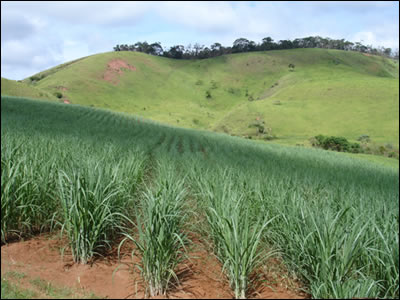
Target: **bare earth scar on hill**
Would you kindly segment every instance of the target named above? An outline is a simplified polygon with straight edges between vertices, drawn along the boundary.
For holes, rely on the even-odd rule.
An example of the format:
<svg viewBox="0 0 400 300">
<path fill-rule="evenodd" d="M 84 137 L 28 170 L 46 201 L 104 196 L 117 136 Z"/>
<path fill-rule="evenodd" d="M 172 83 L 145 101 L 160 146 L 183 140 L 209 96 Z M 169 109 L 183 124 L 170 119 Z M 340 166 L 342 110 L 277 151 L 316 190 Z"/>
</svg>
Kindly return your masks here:
<svg viewBox="0 0 400 300">
<path fill-rule="evenodd" d="M 103 79 L 115 85 L 117 85 L 119 81 L 119 77 L 123 75 L 124 71 L 125 70 L 129 70 L 136 71 L 136 68 L 123 60 L 116 58 L 118 59 L 113 59 L 108 62 L 107 64 L 107 68 L 104 74 L 103 75 Z"/>
<path fill-rule="evenodd" d="M 44 235 L 25 241 L 12 243 L 1 247 L 1 272 L 2 276 L 10 272 L 17 272 L 27 274 L 26 278 L 20 279 L 15 283 L 22 287 L 30 287 L 30 279 L 39 278 L 60 287 L 72 288 L 82 292 L 93 292 L 96 296 L 114 299 L 119 298 L 123 299 L 146 298 L 145 289 L 138 269 L 134 267 L 134 263 L 139 263 L 139 259 L 136 255 L 131 260 L 131 252 L 135 247 L 131 244 L 125 243 L 121 250 L 122 260 L 118 261 L 117 248 L 111 250 L 105 257 L 96 259 L 89 265 L 74 264 L 71 253 L 66 250 L 62 258 L 59 250 L 65 245 L 66 241 L 53 236 Z M 181 281 L 181 285 L 171 290 L 166 297 L 154 297 L 159 298 L 223 299 L 233 298 L 233 294 L 227 281 L 221 273 L 221 266 L 215 257 L 207 252 L 206 247 L 197 239 L 193 241 L 195 245 L 190 254 L 191 260 L 180 266 L 177 273 Z M 262 286 L 258 287 L 249 298 L 276 299 L 305 299 L 306 295 L 291 291 L 271 279 Z"/>
</svg>

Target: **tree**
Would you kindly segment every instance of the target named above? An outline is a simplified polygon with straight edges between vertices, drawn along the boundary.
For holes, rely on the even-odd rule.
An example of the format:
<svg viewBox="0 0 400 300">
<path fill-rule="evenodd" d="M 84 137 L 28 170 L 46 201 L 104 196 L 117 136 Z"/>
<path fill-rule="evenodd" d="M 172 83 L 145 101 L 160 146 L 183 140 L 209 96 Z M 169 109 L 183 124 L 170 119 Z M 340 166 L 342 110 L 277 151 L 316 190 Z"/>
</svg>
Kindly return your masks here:
<svg viewBox="0 0 400 300">
<path fill-rule="evenodd" d="M 309 36 L 311 37 L 298 38 L 291 40 L 281 40 L 277 43 L 270 37 L 263 38 L 261 43 L 258 44 L 245 38 L 239 38 L 235 40 L 232 47 L 224 47 L 219 43 L 214 43 L 209 48 L 197 43 L 192 46 L 189 44 L 186 49 L 181 45 L 172 46 L 169 51 L 164 51 L 160 42 L 149 44 L 146 42 L 138 42 L 132 45 L 123 44 L 114 46 L 113 51 L 135 51 L 142 52 L 153 55 L 169 57 L 179 59 L 205 58 L 214 57 L 226 54 L 235 53 L 255 51 L 262 51 L 274 49 L 311 48 L 338 49 L 348 51 L 350 50 L 396 58 L 398 59 L 398 50 L 393 50 L 389 48 L 382 47 L 374 48 L 370 45 L 366 46 L 359 42 L 354 43 L 341 39 L 324 38 L 319 36 Z"/>
<path fill-rule="evenodd" d="M 261 47 L 260 45 L 261 50 L 269 50 L 274 49 L 275 44 L 273 43 L 273 39 L 270 37 L 267 37 L 265 38 L 262 39 Z"/>
<path fill-rule="evenodd" d="M 307 37 L 302 39 L 303 41 L 303 47 L 306 48 L 314 48 L 316 46 L 315 37 Z"/>
<path fill-rule="evenodd" d="M 146 42 L 138 42 L 135 44 L 134 45 L 133 49 L 135 50 L 133 51 L 143 52 L 149 54 L 152 50 L 152 49 L 149 44 L 145 41 Z"/>
<path fill-rule="evenodd" d="M 362 44 L 360 42 L 356 42 L 354 45 L 353 49 L 356 51 L 359 51 L 360 53 L 361 49 Z"/>
<path fill-rule="evenodd" d="M 360 50 L 362 53 L 366 53 L 368 48 L 364 45 L 361 45 Z"/>
<path fill-rule="evenodd" d="M 211 50 L 212 56 L 217 56 L 221 55 L 221 53 L 222 45 L 219 43 L 214 43 L 214 44 L 210 46 Z"/>
<path fill-rule="evenodd" d="M 385 48 L 384 51 L 384 55 L 388 57 L 390 57 L 392 50 L 391 48 Z"/>
<path fill-rule="evenodd" d="M 291 41 L 289 40 L 280 40 L 279 43 L 279 48 L 282 49 L 289 49 L 293 48 L 293 45 Z"/>
<path fill-rule="evenodd" d="M 188 45 L 187 45 L 185 49 L 185 53 L 183 54 L 183 58 L 185 59 L 189 59 L 193 58 L 193 52 L 192 45 L 190 44 Z"/>
<path fill-rule="evenodd" d="M 201 45 L 197 43 L 195 43 L 193 47 L 194 49 L 194 56 L 197 57 L 199 53 L 203 50 L 204 46 L 205 45 Z"/>
<path fill-rule="evenodd" d="M 198 57 L 201 59 L 203 59 L 211 57 L 211 50 L 207 47 L 206 47 L 201 51 L 199 52 Z"/>
<path fill-rule="evenodd" d="M 345 41 L 344 44 L 344 50 L 347 50 L 348 51 L 353 49 L 354 45 L 354 43 L 347 41 Z"/>
<path fill-rule="evenodd" d="M 158 43 L 154 43 L 150 45 L 150 50 L 149 54 L 160 56 L 163 55 L 163 49 L 160 42 L 156 42 Z"/>
<path fill-rule="evenodd" d="M 125 45 L 120 45 L 121 52 L 122 51 L 129 51 L 129 48 L 127 44 L 123 44 Z"/>
<path fill-rule="evenodd" d="M 181 59 L 183 55 L 184 51 L 184 46 L 182 45 L 177 45 L 172 47 L 171 47 L 167 54 L 167 56 L 173 58 L 177 59 Z"/>
<path fill-rule="evenodd" d="M 257 47 L 257 44 L 253 41 L 249 41 L 248 47 L 247 51 L 256 51 Z"/>
<path fill-rule="evenodd" d="M 250 43 L 250 41 L 244 38 L 238 38 L 240 39 L 236 39 L 233 44 L 232 51 L 233 53 L 244 52 L 248 51 Z"/>
</svg>

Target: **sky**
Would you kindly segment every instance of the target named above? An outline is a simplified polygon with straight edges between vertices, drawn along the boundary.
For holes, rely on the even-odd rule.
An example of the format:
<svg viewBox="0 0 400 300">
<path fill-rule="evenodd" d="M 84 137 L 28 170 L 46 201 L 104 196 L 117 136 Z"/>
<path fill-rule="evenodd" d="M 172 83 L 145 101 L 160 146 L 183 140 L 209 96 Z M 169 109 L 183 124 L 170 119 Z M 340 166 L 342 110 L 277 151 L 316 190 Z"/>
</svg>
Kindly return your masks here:
<svg viewBox="0 0 400 300">
<path fill-rule="evenodd" d="M 9 79 L 20 80 L 59 64 L 78 58 L 98 53 L 112 51 L 116 44 L 133 44 L 139 41 L 160 42 L 164 49 L 177 44 L 185 45 L 197 43 L 207 46 L 217 42 L 230 47 L 235 39 L 243 37 L 258 43 L 265 37 L 270 36 L 276 41 L 317 35 L 337 39 L 343 38 L 353 42 L 361 42 L 366 45 L 389 47 L 393 49 L 399 49 L 399 1 L 393 1 L 286 1 L 204 2 L 134 1 L 130 2 L 58 1 L 1 1 L 1 76 Z"/>
</svg>

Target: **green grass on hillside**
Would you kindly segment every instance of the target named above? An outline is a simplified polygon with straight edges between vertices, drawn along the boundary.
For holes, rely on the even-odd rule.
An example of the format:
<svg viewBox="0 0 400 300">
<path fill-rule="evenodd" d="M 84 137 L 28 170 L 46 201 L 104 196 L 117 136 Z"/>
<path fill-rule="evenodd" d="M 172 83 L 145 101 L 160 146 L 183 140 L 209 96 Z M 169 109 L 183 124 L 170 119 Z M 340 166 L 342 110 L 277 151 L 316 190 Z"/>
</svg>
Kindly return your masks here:
<svg viewBox="0 0 400 300">
<path fill-rule="evenodd" d="M 51 94 L 51 92 L 43 90 L 37 87 L 28 84 L 24 82 L 20 81 L 9 80 L 1 77 L 1 95 L 11 95 L 19 97 L 24 97 L 40 99 L 52 100 L 56 100 L 57 98 L 56 96 Z"/>
<path fill-rule="evenodd" d="M 131 52 L 111 52 L 94 55 L 39 73 L 46 76 L 33 86 L 53 94 L 64 87 L 63 96 L 73 103 L 104 108 L 138 115 L 165 123 L 182 127 L 211 130 L 242 136 L 251 136 L 255 139 L 263 139 L 264 135 L 258 135 L 256 129 L 248 127 L 258 118 L 264 121 L 271 134 L 277 136 L 276 143 L 287 144 L 308 144 L 308 138 L 319 134 L 341 136 L 353 141 L 363 134 L 369 135 L 375 143 L 399 145 L 399 63 L 379 56 L 367 56 L 361 53 L 322 49 L 293 49 L 286 50 L 233 54 L 202 60 L 176 60 Z M 136 71 L 125 70 L 116 86 L 102 79 L 109 60 L 120 58 L 135 67 Z M 296 66 L 292 73 L 287 66 L 291 63 Z M 212 97 L 206 97 L 207 91 Z"/>
</svg>

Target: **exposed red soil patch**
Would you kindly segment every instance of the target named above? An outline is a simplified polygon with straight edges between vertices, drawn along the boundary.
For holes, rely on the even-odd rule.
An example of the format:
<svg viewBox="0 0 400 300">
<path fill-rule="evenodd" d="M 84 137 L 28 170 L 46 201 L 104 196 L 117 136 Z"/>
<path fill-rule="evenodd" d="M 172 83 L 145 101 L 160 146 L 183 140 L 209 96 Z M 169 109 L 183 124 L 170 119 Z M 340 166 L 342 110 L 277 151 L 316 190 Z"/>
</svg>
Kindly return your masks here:
<svg viewBox="0 0 400 300">
<path fill-rule="evenodd" d="M 121 261 L 121 267 L 115 272 L 113 281 L 113 272 L 119 264 L 114 256 L 106 259 L 99 259 L 90 265 L 84 265 L 74 264 L 71 253 L 65 253 L 62 259 L 59 249 L 65 245 L 65 241 L 63 242 L 58 239 L 49 240 L 49 236 L 40 236 L 27 241 L 13 243 L 1 247 L 1 270 L 2 276 L 5 272 L 12 271 L 22 272 L 33 278 L 39 278 L 54 283 L 55 285 L 87 290 L 92 291 L 98 296 L 113 298 L 125 298 L 130 296 L 134 291 L 132 284 L 135 277 L 139 280 L 139 274 L 132 273 L 133 269 L 131 259 L 127 257 Z"/>
<path fill-rule="evenodd" d="M 29 278 L 40 278 L 60 287 L 68 287 L 78 289 L 83 289 L 87 292 L 93 292 L 96 296 L 111 298 L 146 298 L 145 289 L 138 269 L 134 267 L 134 263 L 139 263 L 139 258 L 135 256 L 132 261 L 130 253 L 134 248 L 133 244 L 125 243 L 121 250 L 122 257 L 119 262 L 116 247 L 104 257 L 96 259 L 88 265 L 81 265 L 73 263 L 72 256 L 67 250 L 62 258 L 59 250 L 66 245 L 66 241 L 53 236 L 43 235 L 30 240 L 12 243 L 1 247 L 1 276 L 10 271 L 24 272 Z M 232 298 L 233 294 L 225 277 L 221 272 L 221 266 L 217 259 L 207 251 L 205 246 L 198 240 L 193 238 L 193 248 L 189 254 L 191 258 L 186 264 L 182 264 L 177 273 L 182 283 L 168 293 L 167 298 Z M 267 283 L 262 282 L 255 292 L 251 296 L 255 298 L 288 298 L 295 299 L 306 297 L 303 295 L 294 293 L 283 287 L 271 282 Z M 264 278 L 269 282 L 267 274 Z"/>
<path fill-rule="evenodd" d="M 363 55 L 368 56 L 372 56 L 372 55 L 367 53 L 363 53 Z"/>
<path fill-rule="evenodd" d="M 121 59 L 111 59 L 107 64 L 107 68 L 102 77 L 105 80 L 115 85 L 117 85 L 119 81 L 119 77 L 123 75 L 125 69 L 126 70 L 136 71 L 136 68 L 128 63 Z"/>
<path fill-rule="evenodd" d="M 64 91 L 68 91 L 68 88 L 67 88 L 63 86 L 57 86 L 57 89 L 66 92 Z"/>
<path fill-rule="evenodd" d="M 64 99 L 63 102 L 63 103 L 67 104 L 71 104 L 71 103 L 68 99 Z"/>
</svg>

